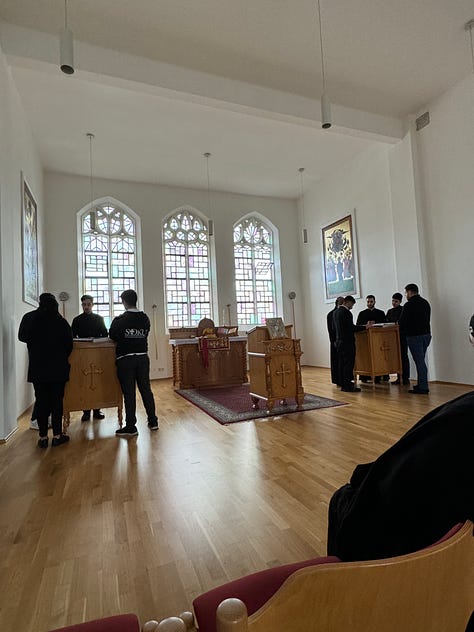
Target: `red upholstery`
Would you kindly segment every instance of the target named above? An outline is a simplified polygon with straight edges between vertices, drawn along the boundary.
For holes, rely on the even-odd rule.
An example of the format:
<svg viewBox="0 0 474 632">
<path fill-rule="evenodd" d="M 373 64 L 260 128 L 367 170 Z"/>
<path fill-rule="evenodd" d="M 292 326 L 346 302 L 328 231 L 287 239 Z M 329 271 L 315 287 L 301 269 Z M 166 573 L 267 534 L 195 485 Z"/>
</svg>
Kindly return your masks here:
<svg viewBox="0 0 474 632">
<path fill-rule="evenodd" d="M 123 614 L 94 620 L 87 622 L 64 627 L 50 632 L 140 632 L 140 627 L 138 619 L 135 614 Z"/>
<path fill-rule="evenodd" d="M 302 568 L 315 565 L 340 562 L 338 557 L 319 557 L 308 560 L 264 570 L 230 582 L 209 591 L 196 598 L 193 603 L 194 610 L 200 632 L 216 632 L 216 610 L 220 603 L 227 598 L 238 598 L 245 603 L 249 616 L 255 612 L 266 603 L 271 596 L 279 589 L 286 579 L 296 571 Z"/>
<path fill-rule="evenodd" d="M 463 527 L 464 523 L 458 523 L 449 530 L 443 537 L 433 544 L 425 548 L 430 548 L 439 544 L 449 539 Z"/>
</svg>

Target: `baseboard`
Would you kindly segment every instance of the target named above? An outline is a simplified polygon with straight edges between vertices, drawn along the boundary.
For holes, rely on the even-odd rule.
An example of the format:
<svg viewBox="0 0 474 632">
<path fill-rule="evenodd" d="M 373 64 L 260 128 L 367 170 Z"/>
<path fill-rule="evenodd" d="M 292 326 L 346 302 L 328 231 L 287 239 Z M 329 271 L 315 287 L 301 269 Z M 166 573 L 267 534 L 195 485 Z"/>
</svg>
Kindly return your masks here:
<svg viewBox="0 0 474 632">
<path fill-rule="evenodd" d="M 429 380 L 429 384 L 433 384 L 452 385 L 465 387 L 469 387 L 474 389 L 474 385 L 472 384 L 447 381 L 437 380 Z"/>
<path fill-rule="evenodd" d="M 5 438 L 1 438 L 0 441 L 0 445 L 3 444 L 7 443 L 7 442 L 13 435 L 18 429 L 18 426 L 12 430 Z"/>
</svg>

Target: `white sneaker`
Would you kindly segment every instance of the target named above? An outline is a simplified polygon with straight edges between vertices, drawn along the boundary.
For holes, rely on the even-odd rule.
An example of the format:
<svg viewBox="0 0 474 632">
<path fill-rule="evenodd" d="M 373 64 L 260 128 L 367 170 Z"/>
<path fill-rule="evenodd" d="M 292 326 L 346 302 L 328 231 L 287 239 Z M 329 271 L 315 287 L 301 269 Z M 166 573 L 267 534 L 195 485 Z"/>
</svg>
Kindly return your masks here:
<svg viewBox="0 0 474 632">
<path fill-rule="evenodd" d="M 32 429 L 36 431 L 39 431 L 38 423 L 36 419 L 32 419 L 30 422 L 30 429 Z M 48 420 L 48 428 L 52 428 L 52 424 L 51 417 L 49 417 Z"/>
</svg>

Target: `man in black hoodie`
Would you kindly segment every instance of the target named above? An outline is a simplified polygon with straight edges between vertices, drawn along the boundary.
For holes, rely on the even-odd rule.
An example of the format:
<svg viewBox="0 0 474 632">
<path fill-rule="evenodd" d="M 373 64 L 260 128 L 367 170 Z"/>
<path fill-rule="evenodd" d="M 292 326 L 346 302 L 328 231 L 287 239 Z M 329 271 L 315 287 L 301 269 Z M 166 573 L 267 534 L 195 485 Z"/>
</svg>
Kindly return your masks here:
<svg viewBox="0 0 474 632">
<path fill-rule="evenodd" d="M 149 375 L 150 363 L 147 351 L 148 350 L 147 339 L 150 329 L 150 321 L 146 313 L 137 309 L 137 293 L 133 290 L 125 290 L 120 297 L 126 311 L 112 321 L 109 332 L 109 337 L 116 342 L 116 357 L 117 375 L 120 382 L 124 397 L 126 418 L 124 427 L 117 430 L 116 435 L 125 437 L 138 435 L 136 424 L 136 386 L 139 390 L 147 414 L 149 430 L 158 430 L 158 421 L 155 410 L 155 402 L 151 388 Z"/>
</svg>

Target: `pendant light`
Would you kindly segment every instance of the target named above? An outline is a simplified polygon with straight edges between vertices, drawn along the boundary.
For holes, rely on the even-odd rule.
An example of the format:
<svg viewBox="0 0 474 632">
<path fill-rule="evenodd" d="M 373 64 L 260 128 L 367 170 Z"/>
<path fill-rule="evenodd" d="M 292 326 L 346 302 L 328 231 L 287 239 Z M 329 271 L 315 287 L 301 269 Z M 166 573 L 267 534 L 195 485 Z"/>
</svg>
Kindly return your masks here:
<svg viewBox="0 0 474 632">
<path fill-rule="evenodd" d="M 300 174 L 300 196 L 302 208 L 302 235 L 303 243 L 307 245 L 308 241 L 307 229 L 305 226 L 305 215 L 304 192 L 304 183 L 303 181 L 305 168 L 301 166 L 298 170 Z"/>
<path fill-rule="evenodd" d="M 211 157 L 211 153 L 207 152 L 202 155 L 206 158 L 207 187 L 208 219 L 211 215 L 211 203 L 210 186 L 209 163 L 209 158 Z M 209 236 L 213 236 L 213 220 L 209 218 L 208 223 L 208 228 Z"/>
<path fill-rule="evenodd" d="M 63 28 L 60 33 L 60 68 L 63 73 L 70 75 L 74 73 L 73 44 L 73 32 L 68 28 L 67 13 L 67 0 L 65 0 L 65 23 Z"/>
<path fill-rule="evenodd" d="M 321 98 L 321 123 L 323 129 L 328 129 L 332 126 L 331 111 L 331 104 L 326 89 L 325 67 L 324 62 L 324 55 L 323 44 L 321 15 L 320 0 L 317 1 L 318 9 L 318 15 L 319 29 L 320 41 L 321 63 L 323 90 Z"/>
<path fill-rule="evenodd" d="M 92 141 L 96 136 L 91 132 L 85 134 L 89 140 L 89 151 L 90 173 L 90 208 L 89 212 L 90 222 L 90 227 L 91 231 L 95 232 L 96 228 L 96 214 L 94 209 L 93 180 L 93 171 L 92 148 Z"/>
</svg>

